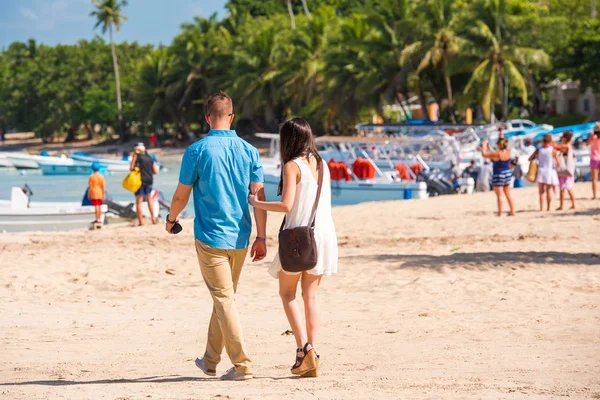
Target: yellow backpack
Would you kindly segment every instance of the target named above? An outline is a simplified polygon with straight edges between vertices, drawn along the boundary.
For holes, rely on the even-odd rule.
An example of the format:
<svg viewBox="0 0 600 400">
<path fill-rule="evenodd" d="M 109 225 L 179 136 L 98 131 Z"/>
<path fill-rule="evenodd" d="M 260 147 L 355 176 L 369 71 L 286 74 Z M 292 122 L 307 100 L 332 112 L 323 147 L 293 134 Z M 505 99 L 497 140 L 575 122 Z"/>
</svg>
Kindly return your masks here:
<svg viewBox="0 0 600 400">
<path fill-rule="evenodd" d="M 142 185 L 141 173 L 138 167 L 137 167 L 127 175 L 124 179 L 122 183 L 123 188 L 129 191 L 134 193 L 138 191 Z"/>
</svg>

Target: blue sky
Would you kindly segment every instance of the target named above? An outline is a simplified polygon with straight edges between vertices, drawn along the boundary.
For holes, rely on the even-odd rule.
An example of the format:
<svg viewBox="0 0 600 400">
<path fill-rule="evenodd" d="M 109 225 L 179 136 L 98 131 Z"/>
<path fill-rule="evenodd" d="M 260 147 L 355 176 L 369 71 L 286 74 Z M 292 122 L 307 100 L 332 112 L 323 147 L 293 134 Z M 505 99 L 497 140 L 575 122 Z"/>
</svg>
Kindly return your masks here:
<svg viewBox="0 0 600 400">
<path fill-rule="evenodd" d="M 0 0 L 0 48 L 6 48 L 12 41 L 25 41 L 32 38 L 39 42 L 52 45 L 59 43 L 72 44 L 81 39 L 92 39 L 96 33 L 101 34 L 101 29 L 93 30 L 95 20 L 88 15 L 92 10 L 91 0 Z M 115 39 L 117 41 L 136 41 L 140 43 L 169 44 L 174 36 L 178 33 L 180 25 L 185 22 L 191 22 L 194 16 L 209 16 L 216 11 L 221 18 L 226 15 L 225 4 L 227 0 L 129 0 L 124 12 L 128 19 Z"/>
</svg>

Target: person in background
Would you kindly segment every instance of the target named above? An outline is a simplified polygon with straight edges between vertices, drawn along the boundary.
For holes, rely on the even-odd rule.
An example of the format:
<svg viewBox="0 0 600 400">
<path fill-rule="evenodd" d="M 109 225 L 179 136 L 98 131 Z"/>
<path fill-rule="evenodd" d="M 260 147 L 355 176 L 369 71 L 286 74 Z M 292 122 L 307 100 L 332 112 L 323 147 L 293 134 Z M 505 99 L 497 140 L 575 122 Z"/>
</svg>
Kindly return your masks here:
<svg viewBox="0 0 600 400">
<path fill-rule="evenodd" d="M 521 150 L 525 153 L 527 158 L 531 157 L 536 150 L 536 148 L 533 144 L 532 140 L 527 138 L 523 141 L 520 137 L 519 140 L 519 146 Z"/>
<path fill-rule="evenodd" d="M 88 198 L 91 203 L 91 205 L 95 207 L 95 219 L 94 223 L 101 223 L 101 208 L 105 195 L 105 180 L 103 176 L 99 173 L 100 165 L 96 162 L 92 162 L 91 168 L 93 172 L 88 181 L 89 188 L 88 189 Z"/>
<path fill-rule="evenodd" d="M 140 226 L 144 224 L 143 215 L 143 201 L 146 200 L 152 219 L 153 225 L 158 222 L 154 212 L 154 207 L 151 195 L 153 182 L 153 175 L 158 174 L 159 168 L 157 164 L 147 152 L 143 143 L 138 143 L 135 147 L 130 166 L 130 170 L 132 171 L 137 167 L 140 171 L 142 181 L 142 185 L 139 190 L 135 193 L 136 205 L 136 211 L 138 222 Z"/>
<path fill-rule="evenodd" d="M 171 233 L 179 215 L 186 206 L 193 191 L 195 217 L 194 224 L 195 247 L 202 275 L 213 300 L 213 310 L 208 329 L 206 348 L 202 358 L 196 358 L 195 365 L 207 375 L 216 377 L 216 368 L 221 360 L 221 354 L 224 347 L 233 365 L 220 379 L 225 380 L 247 380 L 253 378 L 252 362 L 248 354 L 238 313 L 235 295 L 246 257 L 252 231 L 252 222 L 248 200 L 250 194 L 255 194 L 260 201 L 265 199 L 263 170 L 258 150 L 238 136 L 231 127 L 234 117 L 232 100 L 227 94 L 220 92 L 210 96 L 206 102 L 205 120 L 211 128 L 207 136 L 189 146 L 183 156 L 178 185 L 172 200 L 170 212 L 166 221 L 166 232 Z M 249 254 L 255 263 L 266 257 L 266 230 L 267 212 L 254 208 L 257 236 Z"/>
<path fill-rule="evenodd" d="M 450 173 L 450 178 L 455 192 L 460 193 L 460 183 L 459 179 L 461 175 L 460 167 L 455 163 L 453 162 L 452 161 Z"/>
<path fill-rule="evenodd" d="M 552 196 L 552 192 L 555 186 L 559 186 L 558 177 L 556 168 L 560 161 L 558 152 L 552 145 L 552 134 L 548 134 L 543 137 L 543 147 L 535 151 L 529 159 L 530 162 L 537 158 L 538 160 L 538 167 L 537 180 L 539 191 L 540 211 L 544 211 L 544 194 L 546 197 L 547 211 L 550 211 Z"/>
<path fill-rule="evenodd" d="M 476 183 L 478 178 L 480 168 L 476 166 L 476 162 L 473 158 L 470 162 L 469 166 L 467 166 L 463 172 L 461 177 L 468 178 L 470 177 L 473 178 Z"/>
<path fill-rule="evenodd" d="M 491 190 L 491 185 L 493 174 L 492 166 L 489 160 L 485 159 L 483 165 L 480 170 L 477 177 L 476 184 L 476 192 L 486 192 Z"/>
<path fill-rule="evenodd" d="M 502 215 L 502 210 L 503 206 L 502 201 L 502 193 L 504 193 L 509 205 L 510 211 L 509 215 L 514 217 L 515 213 L 514 204 L 511 193 L 511 188 L 512 172 L 510 168 L 510 152 L 508 148 L 508 140 L 505 138 L 499 138 L 497 144 L 498 151 L 492 151 L 487 140 L 482 141 L 482 157 L 489 159 L 493 162 L 493 169 L 492 186 L 497 197 L 498 215 L 500 218 Z"/>
<path fill-rule="evenodd" d="M 592 184 L 593 200 L 598 199 L 597 192 L 597 188 L 598 180 L 600 172 L 600 122 L 598 122 L 595 127 L 591 134 L 586 143 L 590 148 L 590 167 Z"/>
<path fill-rule="evenodd" d="M 516 188 L 523 188 L 524 184 L 523 177 L 523 172 L 519 162 L 519 158 L 520 157 L 516 156 L 513 162 L 514 166 L 513 173 L 514 180 L 513 187 Z"/>
<path fill-rule="evenodd" d="M 575 199 L 575 195 L 573 189 L 575 181 L 574 175 L 570 177 L 566 176 L 559 176 L 558 179 L 559 183 L 560 195 L 560 205 L 557 210 L 564 210 L 565 191 L 568 191 L 572 204 L 571 209 L 576 209 Z M 561 153 L 566 158 L 569 151 L 572 152 L 574 151 L 573 146 L 571 142 L 573 136 L 573 132 L 569 131 L 563 133 L 561 139 L 561 143 L 553 144 L 553 147 Z"/>
<path fill-rule="evenodd" d="M 157 137 L 155 133 L 153 132 L 152 132 L 149 137 L 150 148 L 155 148 L 156 146 L 157 141 Z"/>
</svg>

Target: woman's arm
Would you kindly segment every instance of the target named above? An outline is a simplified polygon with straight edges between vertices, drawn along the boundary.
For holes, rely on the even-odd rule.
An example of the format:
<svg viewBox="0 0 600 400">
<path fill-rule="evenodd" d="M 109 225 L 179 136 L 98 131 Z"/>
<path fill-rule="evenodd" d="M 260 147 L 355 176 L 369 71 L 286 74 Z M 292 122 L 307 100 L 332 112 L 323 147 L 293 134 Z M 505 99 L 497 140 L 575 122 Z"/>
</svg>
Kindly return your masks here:
<svg viewBox="0 0 600 400">
<path fill-rule="evenodd" d="M 539 149 L 536 149 L 534 153 L 529 157 L 529 160 L 530 162 L 536 159 L 537 158 Z"/>
<path fill-rule="evenodd" d="M 565 154 L 568 152 L 569 146 L 568 144 L 557 143 L 553 143 L 553 145 L 554 149 L 560 151 L 560 152 Z"/>
<path fill-rule="evenodd" d="M 595 134 L 594 131 L 592 131 L 586 142 L 586 145 L 589 146 L 591 145 L 594 139 Z"/>
<path fill-rule="evenodd" d="M 286 164 L 283 169 L 283 184 L 282 197 L 281 201 L 274 202 L 270 202 L 258 200 L 256 196 L 252 194 L 249 197 L 249 203 L 254 207 L 263 210 L 275 212 L 281 212 L 286 213 L 290 211 L 293 206 L 296 193 L 296 186 L 299 180 L 300 175 L 300 171 L 297 165 L 293 161 Z"/>
<path fill-rule="evenodd" d="M 482 148 L 481 153 L 483 158 L 491 159 L 492 161 L 500 159 L 500 152 L 498 151 L 489 151 L 487 150 L 491 150 L 487 140 L 482 141 Z"/>
<path fill-rule="evenodd" d="M 553 155 L 555 159 L 557 167 L 559 164 L 560 166 L 560 158 L 559 151 L 557 149 L 553 149 Z"/>
</svg>

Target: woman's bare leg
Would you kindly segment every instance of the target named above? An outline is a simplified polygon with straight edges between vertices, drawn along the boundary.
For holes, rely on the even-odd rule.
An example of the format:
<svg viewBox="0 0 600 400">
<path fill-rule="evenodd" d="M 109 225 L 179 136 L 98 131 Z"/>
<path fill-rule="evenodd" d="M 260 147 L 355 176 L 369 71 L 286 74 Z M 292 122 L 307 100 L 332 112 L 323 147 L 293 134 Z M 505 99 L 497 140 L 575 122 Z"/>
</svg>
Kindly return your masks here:
<svg viewBox="0 0 600 400">
<path fill-rule="evenodd" d="M 496 195 L 497 199 L 498 216 L 501 217 L 502 215 L 503 208 L 502 201 L 502 187 L 494 186 L 493 189 Z"/>
<path fill-rule="evenodd" d="M 556 210 L 563 210 L 564 208 L 565 190 L 560 190 L 560 204 L 558 209 Z"/>
<path fill-rule="evenodd" d="M 302 348 L 306 340 L 305 331 L 302 322 L 302 314 L 296 299 L 296 294 L 298 281 L 301 275 L 299 274 L 291 275 L 285 274 L 282 270 L 279 273 L 279 292 L 287 318 L 295 337 L 297 348 Z"/>
<path fill-rule="evenodd" d="M 307 333 L 308 341 L 314 347 L 316 342 L 319 329 L 320 314 L 317 294 L 318 289 L 322 276 L 317 276 L 304 272 L 302 276 L 301 287 L 302 285 L 302 294 L 304 302 Z"/>
<path fill-rule="evenodd" d="M 576 209 L 575 193 L 574 192 L 573 188 L 569 189 L 568 191 L 572 204 L 572 209 Z"/>
<path fill-rule="evenodd" d="M 96 222 L 100 222 L 101 220 L 101 214 L 102 214 L 101 210 L 101 206 L 95 206 L 95 220 Z"/>
<path fill-rule="evenodd" d="M 514 216 L 515 214 L 514 202 L 512 196 L 511 189 L 510 185 L 508 186 L 506 186 L 503 188 L 504 194 L 509 204 L 510 212 L 510 214 L 508 215 Z"/>
<path fill-rule="evenodd" d="M 544 184 L 540 183 L 538 183 L 539 200 L 540 204 L 540 211 L 543 211 L 544 209 Z"/>
<path fill-rule="evenodd" d="M 551 204 L 552 198 L 552 185 L 545 185 L 546 189 L 547 203 L 547 211 L 550 211 Z"/>
<path fill-rule="evenodd" d="M 600 169 L 591 169 L 592 183 L 593 199 L 597 199 L 597 185 Z"/>
</svg>

